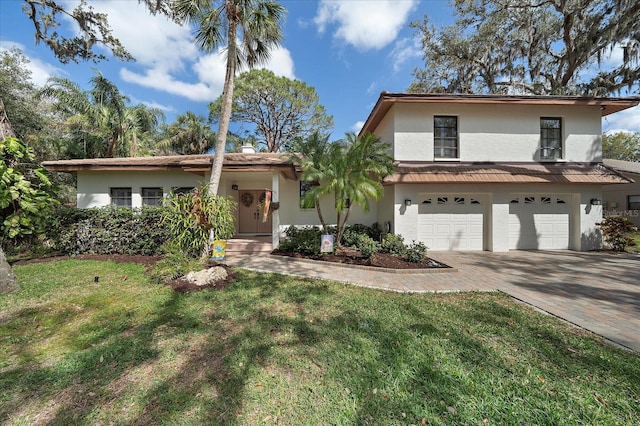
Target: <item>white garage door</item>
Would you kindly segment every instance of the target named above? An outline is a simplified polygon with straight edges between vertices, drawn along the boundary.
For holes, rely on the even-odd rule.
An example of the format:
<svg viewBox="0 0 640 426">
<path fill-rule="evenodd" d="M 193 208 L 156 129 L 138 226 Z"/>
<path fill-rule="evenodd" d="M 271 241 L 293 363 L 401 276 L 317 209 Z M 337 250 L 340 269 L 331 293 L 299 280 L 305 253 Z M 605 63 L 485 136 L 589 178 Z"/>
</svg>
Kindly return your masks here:
<svg viewBox="0 0 640 426">
<path fill-rule="evenodd" d="M 511 196 L 509 222 L 509 231 L 510 249 L 569 249 L 569 217 L 570 211 L 569 196 L 565 194 L 546 194 L 542 195 L 536 194 L 520 194 Z"/>
<path fill-rule="evenodd" d="M 483 233 L 484 213 L 486 206 L 482 198 L 477 196 L 461 195 L 430 195 L 422 196 L 420 200 L 418 223 L 418 240 L 422 242 L 432 250 L 484 250 Z"/>
</svg>

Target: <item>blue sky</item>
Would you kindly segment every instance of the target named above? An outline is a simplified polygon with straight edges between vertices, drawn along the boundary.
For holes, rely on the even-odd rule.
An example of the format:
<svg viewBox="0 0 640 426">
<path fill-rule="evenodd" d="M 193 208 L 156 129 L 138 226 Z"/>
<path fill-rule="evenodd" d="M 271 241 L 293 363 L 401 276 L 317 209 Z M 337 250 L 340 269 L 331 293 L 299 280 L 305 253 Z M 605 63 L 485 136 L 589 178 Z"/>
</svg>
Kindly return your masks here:
<svg viewBox="0 0 640 426">
<path fill-rule="evenodd" d="M 327 112 L 334 117 L 335 126 L 331 139 L 341 138 L 348 131 L 358 131 L 382 91 L 404 92 L 412 80 L 412 69 L 423 66 L 418 40 L 408 24 L 428 14 L 431 23 L 439 26 L 452 22 L 448 0 L 417 1 L 413 0 L 283 0 L 287 12 L 283 46 L 272 53 L 271 61 L 265 67 L 279 75 L 298 79 L 315 88 Z M 167 122 L 172 122 L 178 114 L 188 111 L 208 115 L 207 105 L 221 94 L 224 76 L 224 57 L 219 51 L 209 55 L 199 52 L 193 43 L 191 29 L 177 25 L 161 16 L 152 16 L 134 0 L 89 0 L 96 10 L 107 13 L 114 33 L 135 58 L 137 62 L 123 62 L 113 59 L 97 63 L 60 64 L 44 45 L 34 45 L 33 26 L 22 10 L 23 0 L 0 0 L 0 50 L 16 46 L 29 58 L 33 81 L 42 85 L 50 75 L 69 78 L 85 89 L 96 68 L 117 85 L 133 104 L 141 103 L 162 109 L 165 113 Z M 612 115 L 603 121 L 603 131 L 621 130 L 640 131 L 640 108 Z M 249 126 L 231 128 L 236 131 L 248 130 Z M 78 1 L 68 1 L 72 8 Z"/>
</svg>

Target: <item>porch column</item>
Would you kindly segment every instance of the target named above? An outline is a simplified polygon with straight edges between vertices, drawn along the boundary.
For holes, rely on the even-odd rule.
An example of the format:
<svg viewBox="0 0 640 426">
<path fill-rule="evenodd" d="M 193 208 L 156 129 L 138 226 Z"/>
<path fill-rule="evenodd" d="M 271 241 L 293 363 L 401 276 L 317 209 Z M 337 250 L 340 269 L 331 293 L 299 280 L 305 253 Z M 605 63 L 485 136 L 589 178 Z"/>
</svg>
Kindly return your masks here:
<svg viewBox="0 0 640 426">
<path fill-rule="evenodd" d="M 489 229 L 491 238 L 488 242 L 486 249 L 495 252 L 509 252 L 509 193 L 506 191 L 495 192 L 492 197 L 488 197 L 490 204 L 489 209 L 490 225 Z"/>
<path fill-rule="evenodd" d="M 279 230 L 280 224 L 279 213 L 279 209 L 272 212 L 272 248 L 274 249 L 278 248 L 279 244 Z M 279 182 L 279 175 L 276 171 L 276 173 L 272 173 L 272 183 L 271 187 L 272 191 L 272 203 L 279 202 L 280 195 Z"/>
</svg>

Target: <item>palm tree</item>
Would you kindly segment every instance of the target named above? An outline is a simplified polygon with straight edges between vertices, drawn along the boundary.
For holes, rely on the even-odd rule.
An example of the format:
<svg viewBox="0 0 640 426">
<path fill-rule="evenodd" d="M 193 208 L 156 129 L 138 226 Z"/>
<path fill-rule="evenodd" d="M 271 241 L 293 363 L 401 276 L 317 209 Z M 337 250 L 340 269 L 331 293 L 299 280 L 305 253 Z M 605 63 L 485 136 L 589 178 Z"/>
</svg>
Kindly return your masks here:
<svg viewBox="0 0 640 426">
<path fill-rule="evenodd" d="M 354 204 L 360 205 L 367 212 L 370 207 L 369 199 L 380 200 L 384 194 L 381 179 L 393 173 L 394 165 L 389 146 L 372 134 L 367 133 L 360 137 L 348 132 L 344 141 L 328 143 L 328 138 L 315 133 L 307 140 L 308 146 L 297 146 L 302 149 L 297 161 L 303 170 L 302 180 L 319 183 L 304 194 L 303 202 L 308 205 L 315 203 L 325 233 L 328 233 L 327 225 L 322 216 L 319 206 L 321 198 L 333 194 L 337 216 L 337 226 L 336 245 L 340 247 L 343 232 Z"/>
<path fill-rule="evenodd" d="M 176 0 L 174 7 L 175 17 L 196 25 L 195 37 L 198 48 L 210 52 L 226 43 L 226 69 L 222 100 L 222 105 L 215 147 L 215 157 L 212 165 L 209 189 L 213 194 L 217 194 L 221 175 L 232 104 L 234 81 L 237 70 L 243 66 L 252 67 L 269 59 L 271 50 L 279 45 L 282 38 L 281 28 L 285 10 L 283 6 L 272 0 Z"/>
<path fill-rule="evenodd" d="M 187 112 L 179 115 L 174 123 L 166 127 L 165 132 L 165 138 L 160 141 L 157 147 L 161 153 L 185 155 L 192 154 L 203 154 L 210 148 L 215 137 L 215 133 L 211 129 L 205 117 L 191 112 Z"/>
<path fill-rule="evenodd" d="M 91 156 L 101 156 L 112 157 L 117 154 L 123 156 L 137 154 L 137 140 L 143 133 L 147 134 L 156 128 L 163 114 L 160 110 L 139 105 L 132 107 L 127 106 L 128 98 L 120 92 L 116 85 L 104 77 L 100 72 L 96 71 L 96 75 L 91 80 L 92 88 L 88 91 L 84 91 L 75 83 L 67 79 L 53 76 L 39 95 L 53 99 L 56 110 L 66 117 L 66 121 L 71 131 L 78 134 L 82 139 L 85 156 L 91 151 Z M 128 141 L 130 146 L 128 151 L 125 146 Z"/>
</svg>

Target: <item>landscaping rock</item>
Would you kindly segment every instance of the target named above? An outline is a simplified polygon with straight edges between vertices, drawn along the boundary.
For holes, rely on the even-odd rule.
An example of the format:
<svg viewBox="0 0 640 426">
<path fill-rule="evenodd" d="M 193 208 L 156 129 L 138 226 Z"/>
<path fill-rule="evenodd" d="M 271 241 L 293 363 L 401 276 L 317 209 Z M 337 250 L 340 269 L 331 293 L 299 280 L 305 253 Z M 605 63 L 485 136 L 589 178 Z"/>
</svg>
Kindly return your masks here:
<svg viewBox="0 0 640 426">
<path fill-rule="evenodd" d="M 195 272 L 190 272 L 186 275 L 185 279 L 189 282 L 199 286 L 203 286 L 215 284 L 218 281 L 225 280 L 228 275 L 226 269 L 222 267 L 218 266 L 214 267 Z"/>
</svg>

